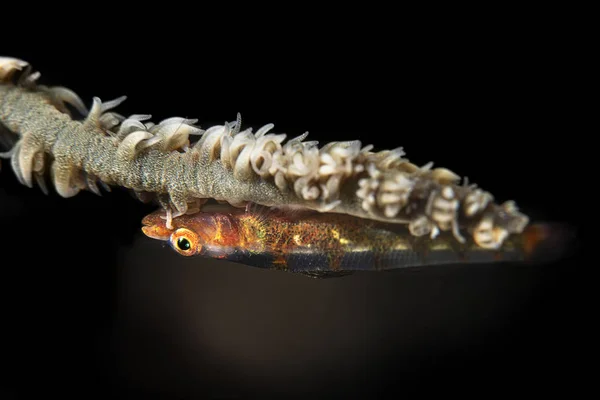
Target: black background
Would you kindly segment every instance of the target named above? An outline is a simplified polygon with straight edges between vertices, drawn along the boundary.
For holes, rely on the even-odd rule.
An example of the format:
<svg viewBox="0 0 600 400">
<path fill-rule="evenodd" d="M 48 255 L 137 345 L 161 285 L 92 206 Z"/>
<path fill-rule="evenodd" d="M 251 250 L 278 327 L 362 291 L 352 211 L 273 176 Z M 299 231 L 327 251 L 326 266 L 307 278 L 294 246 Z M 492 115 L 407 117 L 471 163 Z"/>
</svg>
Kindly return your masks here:
<svg viewBox="0 0 600 400">
<path fill-rule="evenodd" d="M 226 263 L 184 258 L 140 233 L 140 219 L 152 209 L 117 188 L 101 197 L 86 192 L 68 200 L 19 185 L 6 161 L 0 174 L 1 273 L 0 287 L 2 392 L 9 398 L 38 392 L 88 398 L 95 395 L 182 398 L 214 397 L 347 395 L 376 396 L 384 393 L 458 389 L 486 396 L 501 391 L 538 393 L 573 388 L 572 378 L 587 350 L 579 335 L 586 328 L 583 316 L 583 265 L 574 257 L 543 266 L 502 265 L 423 268 L 321 281 Z M 84 24 L 77 35 L 66 21 L 47 31 L 34 33 L 35 42 L 19 35 L 0 47 L 2 55 L 22 58 L 42 72 L 41 83 L 71 87 L 89 106 L 93 95 L 108 100 L 126 94 L 129 98 L 119 109 L 123 114 L 152 113 L 154 122 L 171 116 L 196 117 L 202 127 L 234 120 L 239 111 L 247 128 L 274 122 L 276 131 L 296 136 L 308 130 L 310 139 L 322 141 L 358 139 L 379 149 L 403 146 L 411 162 L 447 167 L 493 193 L 498 201 L 512 199 L 535 220 L 564 221 L 576 226 L 584 210 L 580 178 L 583 131 L 576 126 L 580 115 L 574 104 L 578 68 L 571 40 L 560 22 L 535 13 L 526 18 L 439 25 L 426 19 L 408 28 L 404 23 L 412 18 L 381 14 L 346 19 L 341 15 L 318 21 L 307 17 L 293 26 L 270 19 L 233 22 L 227 14 L 206 16 L 191 24 L 184 12 L 152 24 L 141 16 L 129 25 L 134 32 L 126 36 L 119 30 L 124 21 Z"/>
</svg>

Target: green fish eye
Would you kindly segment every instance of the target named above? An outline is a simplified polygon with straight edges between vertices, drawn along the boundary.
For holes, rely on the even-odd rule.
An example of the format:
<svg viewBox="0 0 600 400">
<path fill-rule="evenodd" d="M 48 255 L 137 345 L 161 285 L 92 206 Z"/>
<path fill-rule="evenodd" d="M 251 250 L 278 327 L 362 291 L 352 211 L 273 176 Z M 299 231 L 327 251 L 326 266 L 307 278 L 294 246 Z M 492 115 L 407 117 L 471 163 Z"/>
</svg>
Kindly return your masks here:
<svg viewBox="0 0 600 400">
<path fill-rule="evenodd" d="M 189 240 L 184 237 L 180 237 L 177 241 L 177 245 L 180 250 L 186 251 L 190 249 L 191 247 Z"/>
</svg>

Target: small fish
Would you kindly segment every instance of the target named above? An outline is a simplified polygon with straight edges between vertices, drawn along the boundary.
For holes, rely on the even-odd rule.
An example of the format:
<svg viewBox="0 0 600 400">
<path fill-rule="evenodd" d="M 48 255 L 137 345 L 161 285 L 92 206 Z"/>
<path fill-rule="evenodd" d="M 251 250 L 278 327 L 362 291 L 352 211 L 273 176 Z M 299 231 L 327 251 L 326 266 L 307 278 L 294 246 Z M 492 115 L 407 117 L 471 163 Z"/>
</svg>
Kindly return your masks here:
<svg viewBox="0 0 600 400">
<path fill-rule="evenodd" d="M 342 276 L 357 270 L 384 270 L 428 265 L 538 260 L 540 255 L 553 253 L 562 238 L 559 227 L 547 224 L 531 224 L 522 234 L 509 237 L 499 250 L 484 249 L 471 242 L 460 244 L 450 235 L 441 234 L 433 240 L 428 237 L 416 237 L 410 234 L 405 226 L 398 224 L 389 224 L 338 214 L 270 210 L 265 208 L 241 209 L 228 206 L 205 206 L 203 211 L 173 219 L 173 229 L 167 229 L 162 209 L 145 217 L 142 222 L 144 234 L 151 238 L 167 241 L 174 250 L 185 256 L 202 256 L 233 261 L 251 266 L 305 274 L 314 277 Z"/>
</svg>

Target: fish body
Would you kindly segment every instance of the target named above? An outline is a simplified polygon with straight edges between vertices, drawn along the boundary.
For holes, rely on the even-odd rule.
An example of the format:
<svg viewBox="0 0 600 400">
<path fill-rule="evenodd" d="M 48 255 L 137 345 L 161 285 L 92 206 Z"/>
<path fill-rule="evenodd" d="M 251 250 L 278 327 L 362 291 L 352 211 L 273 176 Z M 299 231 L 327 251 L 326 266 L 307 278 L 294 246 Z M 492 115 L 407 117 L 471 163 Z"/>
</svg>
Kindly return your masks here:
<svg viewBox="0 0 600 400">
<path fill-rule="evenodd" d="M 458 243 L 449 235 L 441 234 L 435 238 L 413 236 L 402 226 L 343 215 L 322 213 L 290 212 L 263 209 L 251 210 L 208 206 L 198 213 L 182 216 L 173 221 L 173 229 L 167 229 L 162 210 L 144 217 L 142 231 L 149 237 L 167 241 L 175 251 L 186 256 L 203 256 L 218 259 L 224 259 L 256 267 L 273 269 L 319 276 L 343 274 L 360 270 L 383 270 L 441 264 L 482 263 L 509 261 L 524 261 L 530 259 L 541 243 L 551 236 L 552 229 L 547 225 L 530 225 L 522 234 L 512 236 L 498 249 L 493 250 L 480 247 L 475 242 Z"/>
</svg>

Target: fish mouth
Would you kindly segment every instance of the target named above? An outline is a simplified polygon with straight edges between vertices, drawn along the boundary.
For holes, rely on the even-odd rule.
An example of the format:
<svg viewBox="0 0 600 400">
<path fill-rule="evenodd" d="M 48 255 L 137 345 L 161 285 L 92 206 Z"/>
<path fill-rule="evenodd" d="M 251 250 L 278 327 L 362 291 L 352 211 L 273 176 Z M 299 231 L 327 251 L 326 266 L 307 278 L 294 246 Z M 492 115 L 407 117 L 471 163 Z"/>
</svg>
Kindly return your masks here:
<svg viewBox="0 0 600 400">
<path fill-rule="evenodd" d="M 154 239 L 163 240 L 169 240 L 172 231 L 166 228 L 166 221 L 162 218 L 160 213 L 153 213 L 148 215 L 142 219 L 142 232 L 147 236 Z"/>
</svg>

